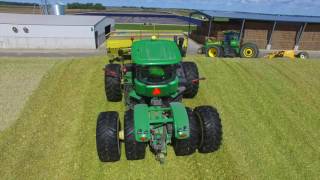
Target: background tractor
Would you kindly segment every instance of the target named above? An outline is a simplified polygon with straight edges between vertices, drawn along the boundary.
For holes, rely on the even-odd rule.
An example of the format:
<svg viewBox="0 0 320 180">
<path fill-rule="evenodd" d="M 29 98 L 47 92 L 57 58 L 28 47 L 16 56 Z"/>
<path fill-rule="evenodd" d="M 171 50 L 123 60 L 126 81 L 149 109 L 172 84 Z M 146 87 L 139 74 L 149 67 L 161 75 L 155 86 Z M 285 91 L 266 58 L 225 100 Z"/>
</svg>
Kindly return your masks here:
<svg viewBox="0 0 320 180">
<path fill-rule="evenodd" d="M 137 160 L 145 158 L 146 147 L 149 146 L 151 151 L 155 154 L 156 159 L 163 163 L 167 152 L 167 146 L 172 144 L 175 154 L 178 156 L 190 155 L 197 150 L 201 153 L 209 153 L 217 150 L 221 144 L 222 138 L 222 127 L 220 118 L 216 108 L 209 106 L 199 106 L 193 109 L 184 106 L 181 102 L 183 98 L 192 98 L 197 95 L 199 86 L 199 80 L 204 79 L 199 77 L 197 66 L 194 62 L 183 62 L 179 48 L 174 41 L 154 39 L 142 40 L 133 42 L 131 50 L 131 60 L 127 63 L 117 64 L 111 63 L 105 66 L 105 86 L 106 96 L 108 101 L 116 102 L 124 100 L 126 108 L 124 119 L 124 126 L 122 132 L 118 112 L 101 112 L 97 120 L 96 137 L 97 150 L 100 161 L 107 162 L 119 161 L 121 154 L 121 146 L 120 142 L 123 141 L 125 146 L 125 152 L 127 160 Z"/>
<path fill-rule="evenodd" d="M 240 35 L 240 33 L 236 31 L 225 31 L 224 34 L 224 39 L 223 41 L 217 40 L 211 38 L 207 38 L 205 43 L 203 47 L 201 47 L 197 52 L 201 54 L 205 54 L 209 57 L 237 57 L 239 56 L 243 58 L 254 58 L 258 57 L 259 53 L 259 50 L 256 44 L 252 43 L 247 43 L 241 44 L 239 39 Z"/>
</svg>

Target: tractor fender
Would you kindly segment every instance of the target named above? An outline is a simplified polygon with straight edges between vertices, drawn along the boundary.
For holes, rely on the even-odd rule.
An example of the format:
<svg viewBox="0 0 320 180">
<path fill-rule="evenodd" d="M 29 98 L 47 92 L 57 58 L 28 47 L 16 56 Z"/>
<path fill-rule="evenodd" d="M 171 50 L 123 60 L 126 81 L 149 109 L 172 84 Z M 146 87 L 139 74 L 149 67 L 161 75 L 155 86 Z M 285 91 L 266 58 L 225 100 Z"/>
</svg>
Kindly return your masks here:
<svg viewBox="0 0 320 180">
<path fill-rule="evenodd" d="M 145 142 L 150 140 L 151 138 L 150 132 L 149 115 L 149 109 L 147 104 L 138 104 L 134 106 L 134 132 L 136 141 L 141 142 Z"/>
<path fill-rule="evenodd" d="M 172 102 L 171 101 L 170 106 L 172 113 L 173 122 L 174 130 L 174 134 L 175 138 L 180 139 L 184 139 L 189 138 L 190 134 L 189 124 L 189 120 L 187 112 L 185 107 L 182 103 L 178 102 Z"/>
</svg>

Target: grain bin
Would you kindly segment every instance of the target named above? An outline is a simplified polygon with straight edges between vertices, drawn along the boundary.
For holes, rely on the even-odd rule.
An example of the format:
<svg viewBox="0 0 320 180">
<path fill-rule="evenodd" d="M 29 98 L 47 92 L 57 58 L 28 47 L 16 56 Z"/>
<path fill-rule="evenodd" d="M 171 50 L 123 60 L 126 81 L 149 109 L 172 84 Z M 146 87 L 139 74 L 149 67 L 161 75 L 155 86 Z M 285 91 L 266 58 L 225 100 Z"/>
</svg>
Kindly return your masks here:
<svg viewBox="0 0 320 180">
<path fill-rule="evenodd" d="M 65 13 L 65 5 L 61 3 L 53 3 L 55 4 L 51 4 L 50 7 L 50 14 L 53 15 L 64 15 Z"/>
</svg>

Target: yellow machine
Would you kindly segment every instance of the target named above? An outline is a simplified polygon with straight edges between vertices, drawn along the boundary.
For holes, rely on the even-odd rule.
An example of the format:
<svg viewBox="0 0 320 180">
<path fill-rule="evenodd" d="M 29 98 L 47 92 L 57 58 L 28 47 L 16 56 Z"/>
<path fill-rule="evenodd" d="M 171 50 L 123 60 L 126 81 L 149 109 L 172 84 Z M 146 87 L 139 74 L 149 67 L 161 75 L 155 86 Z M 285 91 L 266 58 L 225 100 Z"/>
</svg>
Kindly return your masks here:
<svg viewBox="0 0 320 180">
<path fill-rule="evenodd" d="M 293 59 L 298 58 L 303 59 L 307 59 L 309 58 L 309 54 L 306 52 L 301 52 L 297 54 L 296 53 L 294 50 L 285 50 L 281 51 L 277 51 L 270 53 L 267 55 L 265 56 L 270 59 L 278 57 L 283 57 Z"/>
<path fill-rule="evenodd" d="M 128 53 L 130 54 L 130 50 L 133 42 L 139 40 L 144 39 L 148 39 L 152 37 L 154 38 L 165 39 L 171 40 L 176 42 L 181 52 L 182 56 L 186 56 L 185 55 L 188 45 L 188 40 L 187 35 L 183 33 L 180 31 L 160 31 L 154 32 L 156 31 L 141 30 L 137 30 L 139 31 L 115 31 L 110 33 L 109 37 L 106 42 L 106 46 L 107 50 L 109 56 L 114 58 L 119 56 L 119 49 L 123 52 Z"/>
</svg>

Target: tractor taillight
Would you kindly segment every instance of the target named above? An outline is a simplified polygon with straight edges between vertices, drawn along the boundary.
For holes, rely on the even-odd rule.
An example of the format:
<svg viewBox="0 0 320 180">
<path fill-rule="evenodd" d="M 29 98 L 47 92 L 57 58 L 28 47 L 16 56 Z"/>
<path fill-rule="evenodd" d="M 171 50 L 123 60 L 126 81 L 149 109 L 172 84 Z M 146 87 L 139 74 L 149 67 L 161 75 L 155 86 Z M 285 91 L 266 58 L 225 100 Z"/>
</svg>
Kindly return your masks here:
<svg viewBox="0 0 320 180">
<path fill-rule="evenodd" d="M 180 134 L 180 137 L 183 138 L 187 137 L 187 134 Z"/>
<path fill-rule="evenodd" d="M 161 90 L 159 88 L 155 88 L 152 93 L 154 95 L 152 96 L 157 96 L 161 94 Z"/>
</svg>

